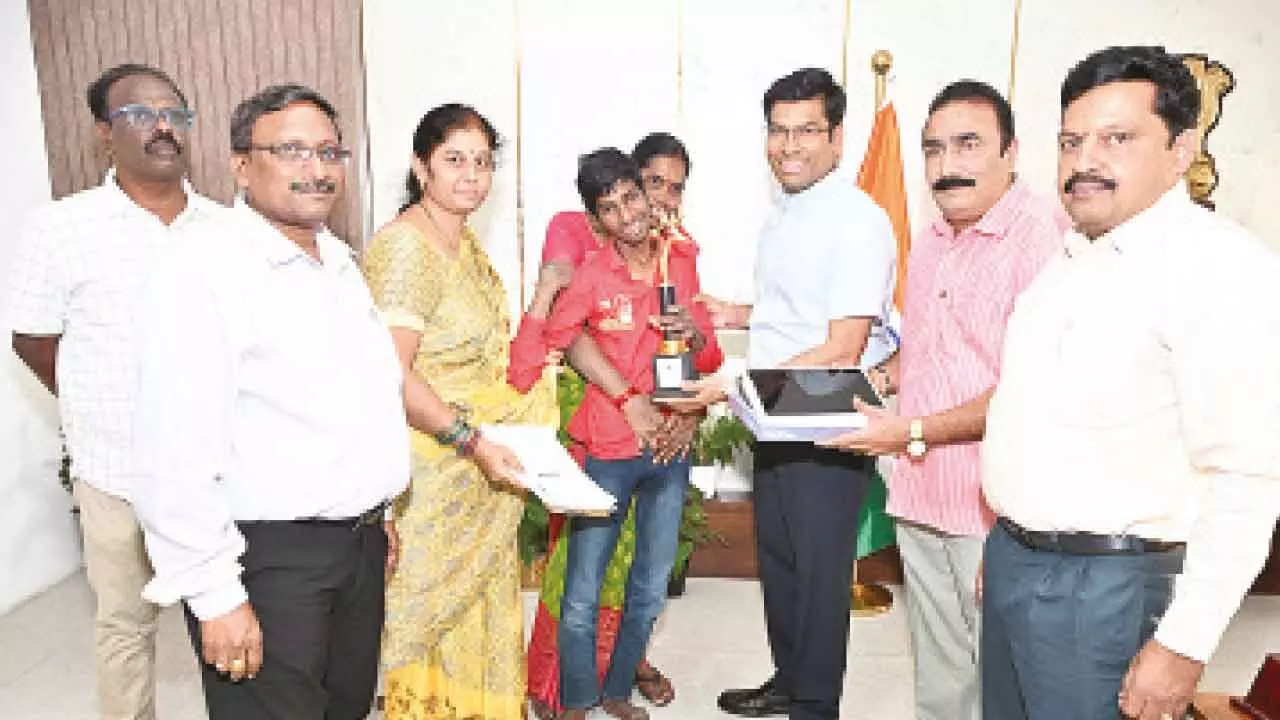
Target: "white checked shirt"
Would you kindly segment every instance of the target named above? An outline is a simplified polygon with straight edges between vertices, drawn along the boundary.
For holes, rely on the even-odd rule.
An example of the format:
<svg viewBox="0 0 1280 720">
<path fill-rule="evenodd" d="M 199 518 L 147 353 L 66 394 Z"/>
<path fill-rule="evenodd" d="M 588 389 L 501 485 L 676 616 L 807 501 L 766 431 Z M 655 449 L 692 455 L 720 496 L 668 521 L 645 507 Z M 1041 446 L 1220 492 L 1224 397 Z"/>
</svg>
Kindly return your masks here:
<svg viewBox="0 0 1280 720">
<path fill-rule="evenodd" d="M 221 616 L 246 600 L 238 559 L 246 547 L 236 521 L 351 518 L 404 491 L 410 476 L 409 432 L 402 403 L 402 374 L 389 331 L 382 322 L 349 248 L 326 231 L 318 234 L 318 262 L 246 204 L 238 204 L 214 221 L 191 227 L 191 236 L 163 261 L 145 289 L 140 333 L 137 439 L 138 469 L 133 499 L 156 575 L 143 591 L 146 598 L 161 605 L 184 599 L 201 620 Z"/>
<path fill-rule="evenodd" d="M 167 227 L 157 216 L 135 204 L 118 186 L 112 169 L 100 185 L 37 208 L 28 218 L 20 234 L 10 286 L 11 329 L 14 333 L 38 336 L 61 335 L 57 357 L 58 400 L 74 477 L 108 494 L 127 500 L 130 493 L 132 424 L 135 402 L 136 342 L 134 324 L 140 308 L 139 290 L 161 251 L 188 225 L 209 218 L 224 209 L 186 186 L 187 208 Z"/>
</svg>

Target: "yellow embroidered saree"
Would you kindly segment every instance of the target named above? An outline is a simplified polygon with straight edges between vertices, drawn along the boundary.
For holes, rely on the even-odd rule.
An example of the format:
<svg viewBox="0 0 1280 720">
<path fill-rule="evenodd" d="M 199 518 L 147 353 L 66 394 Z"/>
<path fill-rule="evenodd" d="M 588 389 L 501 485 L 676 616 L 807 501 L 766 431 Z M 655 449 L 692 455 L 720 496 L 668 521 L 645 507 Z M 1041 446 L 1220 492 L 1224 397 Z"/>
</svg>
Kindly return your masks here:
<svg viewBox="0 0 1280 720">
<path fill-rule="evenodd" d="M 382 658 L 385 674 L 385 717 L 389 720 L 519 720 L 524 717 L 525 677 L 516 531 L 524 507 L 520 494 L 490 484 L 474 463 L 424 434 L 411 430 L 413 457 L 411 490 L 395 506 L 402 551 L 398 568 L 389 581 Z M 422 333 L 413 369 L 447 402 L 461 408 L 472 424 L 551 424 L 557 423 L 555 388 L 550 374 L 523 396 L 506 383 L 511 325 L 501 282 L 472 231 L 465 230 L 456 258 L 437 249 L 409 222 L 393 221 L 376 234 L 365 254 L 365 273 L 374 298 L 389 325 Z"/>
</svg>

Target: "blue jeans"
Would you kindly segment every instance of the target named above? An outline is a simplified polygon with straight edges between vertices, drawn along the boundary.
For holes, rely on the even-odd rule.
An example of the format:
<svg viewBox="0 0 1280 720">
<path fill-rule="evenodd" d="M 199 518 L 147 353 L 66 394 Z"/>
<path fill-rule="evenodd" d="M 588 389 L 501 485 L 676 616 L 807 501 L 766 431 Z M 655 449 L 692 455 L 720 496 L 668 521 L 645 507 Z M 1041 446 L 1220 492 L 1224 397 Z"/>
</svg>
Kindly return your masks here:
<svg viewBox="0 0 1280 720">
<path fill-rule="evenodd" d="M 629 699 L 637 670 L 646 648 L 654 623 L 662 609 L 675 556 L 689 469 L 688 460 L 656 464 L 648 451 L 633 459 L 604 461 L 588 456 L 585 467 L 588 476 L 617 499 L 616 511 L 608 518 L 573 518 L 571 523 L 558 637 L 562 703 L 566 708 L 587 708 L 601 699 Z M 628 576 L 622 619 L 603 687 L 599 687 L 596 649 L 599 596 L 606 569 L 633 497 L 636 501 L 636 544 L 634 560 Z"/>
</svg>

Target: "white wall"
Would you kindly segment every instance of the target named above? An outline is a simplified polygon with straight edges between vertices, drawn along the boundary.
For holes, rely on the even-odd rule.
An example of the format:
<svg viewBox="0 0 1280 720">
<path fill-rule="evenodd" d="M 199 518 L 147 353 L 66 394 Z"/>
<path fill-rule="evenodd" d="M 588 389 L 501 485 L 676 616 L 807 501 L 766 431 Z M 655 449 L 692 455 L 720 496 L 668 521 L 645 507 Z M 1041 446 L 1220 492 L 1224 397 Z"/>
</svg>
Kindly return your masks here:
<svg viewBox="0 0 1280 720">
<path fill-rule="evenodd" d="M 1054 191 L 1059 86 L 1067 68 L 1093 50 L 1112 43 L 1162 43 L 1175 52 L 1203 52 L 1231 67 L 1239 85 L 1226 99 L 1221 123 L 1209 140 L 1223 181 L 1215 195 L 1220 210 L 1280 248 L 1280 205 L 1270 200 L 1280 192 L 1280 81 L 1272 71 L 1280 44 L 1280 2 L 1269 0 L 1084 0 L 1072 3 L 1026 1 L 1015 34 L 1015 0 L 848 0 L 849 34 L 844 42 L 846 0 L 649 0 L 641 10 L 633 0 L 379 0 L 366 3 L 365 27 L 375 225 L 392 216 L 405 170 L 412 127 L 426 108 L 449 99 L 473 103 L 492 118 L 509 141 L 494 192 L 476 222 L 515 302 L 519 294 L 521 257 L 517 249 L 515 146 L 523 142 L 524 232 L 524 284 L 531 287 L 547 220 L 556 211 L 580 206 L 573 185 L 575 156 L 605 143 L 627 148 L 648 130 L 671 129 L 689 145 L 694 165 L 686 202 L 688 226 L 704 248 L 702 279 L 709 292 L 742 300 L 749 297 L 756 234 L 774 192 L 763 154 L 762 94 L 771 80 L 802 65 L 819 65 L 846 77 L 849 94 L 845 163 L 859 165 L 871 122 L 873 83 L 868 61 L 875 49 L 889 49 L 896 59 L 888 94 L 898 108 L 913 229 L 917 229 L 935 212 L 924 183 L 918 139 L 928 101 L 944 84 L 963 77 L 979 78 L 1008 93 L 1012 69 L 1023 174 L 1043 195 Z M 522 54 L 520 128 L 516 123 L 516 55 Z"/>
<path fill-rule="evenodd" d="M 1024 2 L 1014 104 L 1023 139 L 1021 161 L 1026 175 L 1039 191 L 1052 193 L 1056 175 L 1056 152 L 1052 141 L 1060 122 L 1059 86 L 1067 70 L 1091 51 L 1107 45 L 1161 44 L 1171 51 L 1204 54 L 1230 68 L 1236 80 L 1236 88 L 1224 98 L 1221 120 L 1209 137 L 1208 146 L 1215 158 L 1221 181 L 1213 196 L 1219 212 L 1240 222 L 1273 247 L 1280 248 L 1280 132 L 1280 77 L 1274 72 L 1280 57 L 1280 2 L 1265 0 L 1078 0 L 1072 3 Z"/>
<path fill-rule="evenodd" d="M 0 283 L 0 327 L 4 328 L 0 358 L 0 613 L 65 577 L 80 565 L 80 555 L 69 498 L 59 485 L 57 475 L 60 453 L 55 402 L 10 351 L 6 306 L 9 283 Z M 5 172 L 0 175 L 0 216 L 8 231 L 0 236 L 0 278 L 7 278 L 17 226 L 30 208 L 49 199 L 49 180 L 26 3 L 0 2 L 0 76 L 6 78 L 0 89 L 0 137 L 6 138 Z"/>
</svg>

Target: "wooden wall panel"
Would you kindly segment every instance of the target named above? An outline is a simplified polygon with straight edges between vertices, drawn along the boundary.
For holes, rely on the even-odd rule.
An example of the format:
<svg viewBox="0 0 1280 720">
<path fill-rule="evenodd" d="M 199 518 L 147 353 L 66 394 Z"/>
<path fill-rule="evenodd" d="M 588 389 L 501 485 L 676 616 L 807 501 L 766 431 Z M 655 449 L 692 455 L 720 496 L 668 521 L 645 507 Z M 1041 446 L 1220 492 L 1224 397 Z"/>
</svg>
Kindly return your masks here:
<svg viewBox="0 0 1280 720">
<path fill-rule="evenodd" d="M 229 120 L 232 109 L 245 97 L 268 85 L 294 81 L 316 89 L 337 107 L 345 142 L 355 152 L 348 169 L 348 189 L 329 221 L 334 231 L 357 248 L 363 244 L 366 216 L 363 190 L 366 162 L 365 123 L 360 0 L 301 0 L 268 3 L 235 0 L 29 0 L 53 195 L 60 197 L 100 183 L 108 161 L 98 144 L 85 99 L 85 88 L 106 68 L 129 61 L 156 66 L 174 77 L 198 115 L 191 137 L 191 180 L 197 190 L 227 204 L 234 195 L 229 170 Z"/>
</svg>

